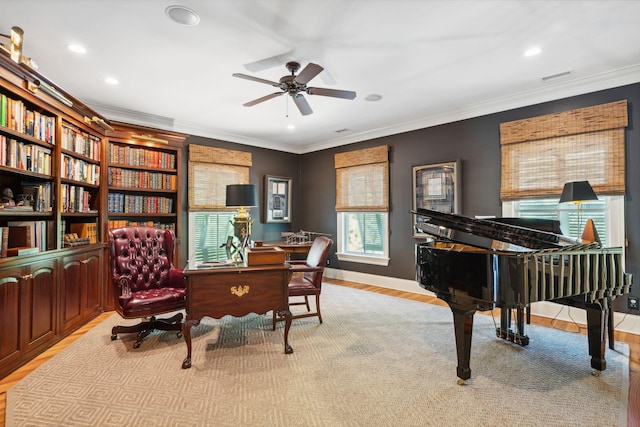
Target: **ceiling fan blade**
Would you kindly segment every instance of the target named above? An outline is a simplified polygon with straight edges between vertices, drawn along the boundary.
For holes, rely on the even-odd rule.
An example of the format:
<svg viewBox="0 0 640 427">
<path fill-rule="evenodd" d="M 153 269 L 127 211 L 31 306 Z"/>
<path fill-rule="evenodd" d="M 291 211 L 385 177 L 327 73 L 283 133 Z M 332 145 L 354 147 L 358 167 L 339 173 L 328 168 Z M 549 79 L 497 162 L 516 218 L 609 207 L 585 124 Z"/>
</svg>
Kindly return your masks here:
<svg viewBox="0 0 640 427">
<path fill-rule="evenodd" d="M 356 96 L 356 92 L 351 91 L 330 89 L 326 88 L 321 88 L 311 87 L 307 89 L 307 93 L 311 95 L 317 95 L 333 97 L 353 100 Z"/>
<path fill-rule="evenodd" d="M 252 72 L 257 72 L 276 67 L 276 66 L 280 66 L 293 58 L 293 54 L 294 50 L 293 49 L 288 52 L 259 60 L 250 63 L 244 64 L 245 69 Z"/>
<path fill-rule="evenodd" d="M 242 105 L 248 107 L 253 106 L 260 103 L 284 94 L 286 92 L 277 92 L 262 97 L 246 103 Z"/>
<path fill-rule="evenodd" d="M 305 116 L 313 113 L 313 112 L 306 99 L 302 94 L 297 94 L 293 96 L 293 100 L 303 116 Z"/>
<path fill-rule="evenodd" d="M 300 84 L 306 84 L 321 72 L 325 69 L 319 65 L 313 63 L 309 63 L 299 74 L 294 80 L 296 82 Z"/>
<path fill-rule="evenodd" d="M 280 83 L 252 76 L 240 73 L 235 73 L 231 76 L 244 79 L 261 83 L 267 84 L 275 87 L 279 87 Z"/>
</svg>

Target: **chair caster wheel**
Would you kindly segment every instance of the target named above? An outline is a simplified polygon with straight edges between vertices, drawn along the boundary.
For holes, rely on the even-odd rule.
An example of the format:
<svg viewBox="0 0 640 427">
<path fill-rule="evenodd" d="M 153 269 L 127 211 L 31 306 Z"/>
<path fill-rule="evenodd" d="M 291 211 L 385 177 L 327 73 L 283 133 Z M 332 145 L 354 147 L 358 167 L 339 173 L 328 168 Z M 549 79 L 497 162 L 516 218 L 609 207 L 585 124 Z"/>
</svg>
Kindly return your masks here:
<svg viewBox="0 0 640 427">
<path fill-rule="evenodd" d="M 133 348 L 137 348 L 135 349 L 139 348 L 141 343 L 137 342 L 136 341 L 133 345 Z"/>
<path fill-rule="evenodd" d="M 117 334 L 113 334 L 112 333 L 111 338 L 112 341 L 117 340 Z"/>
<path fill-rule="evenodd" d="M 182 333 L 180 332 L 177 333 L 177 338 L 182 338 Z"/>
</svg>

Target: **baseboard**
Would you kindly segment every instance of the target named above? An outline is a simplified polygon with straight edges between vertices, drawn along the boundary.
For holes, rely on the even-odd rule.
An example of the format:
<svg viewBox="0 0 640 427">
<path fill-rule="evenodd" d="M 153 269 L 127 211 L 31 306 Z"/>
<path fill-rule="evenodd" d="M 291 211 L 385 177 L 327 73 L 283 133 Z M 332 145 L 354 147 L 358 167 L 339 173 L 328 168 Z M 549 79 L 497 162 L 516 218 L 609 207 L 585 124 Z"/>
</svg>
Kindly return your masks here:
<svg viewBox="0 0 640 427">
<path fill-rule="evenodd" d="M 424 295 L 435 296 L 432 292 L 426 290 L 420 287 L 416 281 L 376 275 L 345 270 L 326 268 L 324 274 L 328 278 L 353 282 L 377 286 L 385 288 Z M 585 310 L 551 302 L 538 302 L 531 305 L 531 314 L 533 315 L 586 325 L 586 314 Z M 640 335 L 640 316 L 637 315 L 614 312 L 614 326 L 617 331 Z"/>
</svg>

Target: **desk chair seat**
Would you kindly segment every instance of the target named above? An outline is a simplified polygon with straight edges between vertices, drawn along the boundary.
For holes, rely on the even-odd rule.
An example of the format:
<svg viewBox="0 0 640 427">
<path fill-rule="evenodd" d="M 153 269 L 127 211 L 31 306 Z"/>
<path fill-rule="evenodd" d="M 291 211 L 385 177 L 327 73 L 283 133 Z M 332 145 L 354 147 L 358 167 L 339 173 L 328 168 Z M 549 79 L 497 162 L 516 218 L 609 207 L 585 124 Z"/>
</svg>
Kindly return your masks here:
<svg viewBox="0 0 640 427">
<path fill-rule="evenodd" d="M 172 262 L 174 251 L 174 236 L 172 231 L 150 227 L 140 227 L 134 226 L 109 230 L 109 242 L 110 264 L 116 311 L 125 319 L 146 318 L 146 320 L 131 326 L 113 326 L 111 340 L 116 340 L 119 333 L 138 333 L 134 348 L 138 348 L 144 338 L 154 330 L 177 331 L 180 338 L 183 314 L 179 313 L 167 319 L 157 319 L 157 315 L 178 311 L 186 307 L 185 280 L 181 270 L 174 268 Z"/>
</svg>

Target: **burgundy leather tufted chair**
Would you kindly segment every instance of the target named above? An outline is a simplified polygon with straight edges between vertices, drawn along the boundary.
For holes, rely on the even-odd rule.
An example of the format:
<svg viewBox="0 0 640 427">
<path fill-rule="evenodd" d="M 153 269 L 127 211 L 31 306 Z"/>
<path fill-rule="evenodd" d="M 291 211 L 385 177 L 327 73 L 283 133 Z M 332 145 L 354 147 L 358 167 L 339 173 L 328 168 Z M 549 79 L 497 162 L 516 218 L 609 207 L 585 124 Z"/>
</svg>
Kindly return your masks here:
<svg viewBox="0 0 640 427">
<path fill-rule="evenodd" d="M 322 279 L 325 266 L 333 241 L 329 238 L 325 236 L 319 236 L 314 239 L 307 256 L 305 260 L 296 260 L 288 261 L 291 277 L 289 281 L 288 290 L 290 300 L 288 305 L 306 305 L 307 313 L 295 315 L 291 318 L 295 319 L 316 316 L 319 318 L 319 322 L 322 323 L 322 318 L 320 308 L 320 297 L 322 285 Z M 311 313 L 308 296 L 315 296 L 316 311 Z M 274 311 L 273 316 L 273 328 L 275 331 L 276 322 L 283 319 L 277 319 Z M 303 301 L 295 300 L 291 303 L 291 297 L 304 297 Z"/>
<path fill-rule="evenodd" d="M 138 348 L 142 340 L 154 330 L 177 331 L 180 338 L 183 314 L 179 313 L 168 319 L 156 319 L 156 315 L 177 311 L 185 308 L 185 279 L 181 270 L 174 268 L 172 263 L 174 252 L 174 236 L 173 231 L 143 226 L 132 226 L 108 230 L 109 239 L 110 265 L 116 311 L 125 319 L 148 318 L 144 321 L 134 326 L 113 326 L 111 339 L 116 340 L 119 333 L 138 333 L 134 348 Z"/>
</svg>

